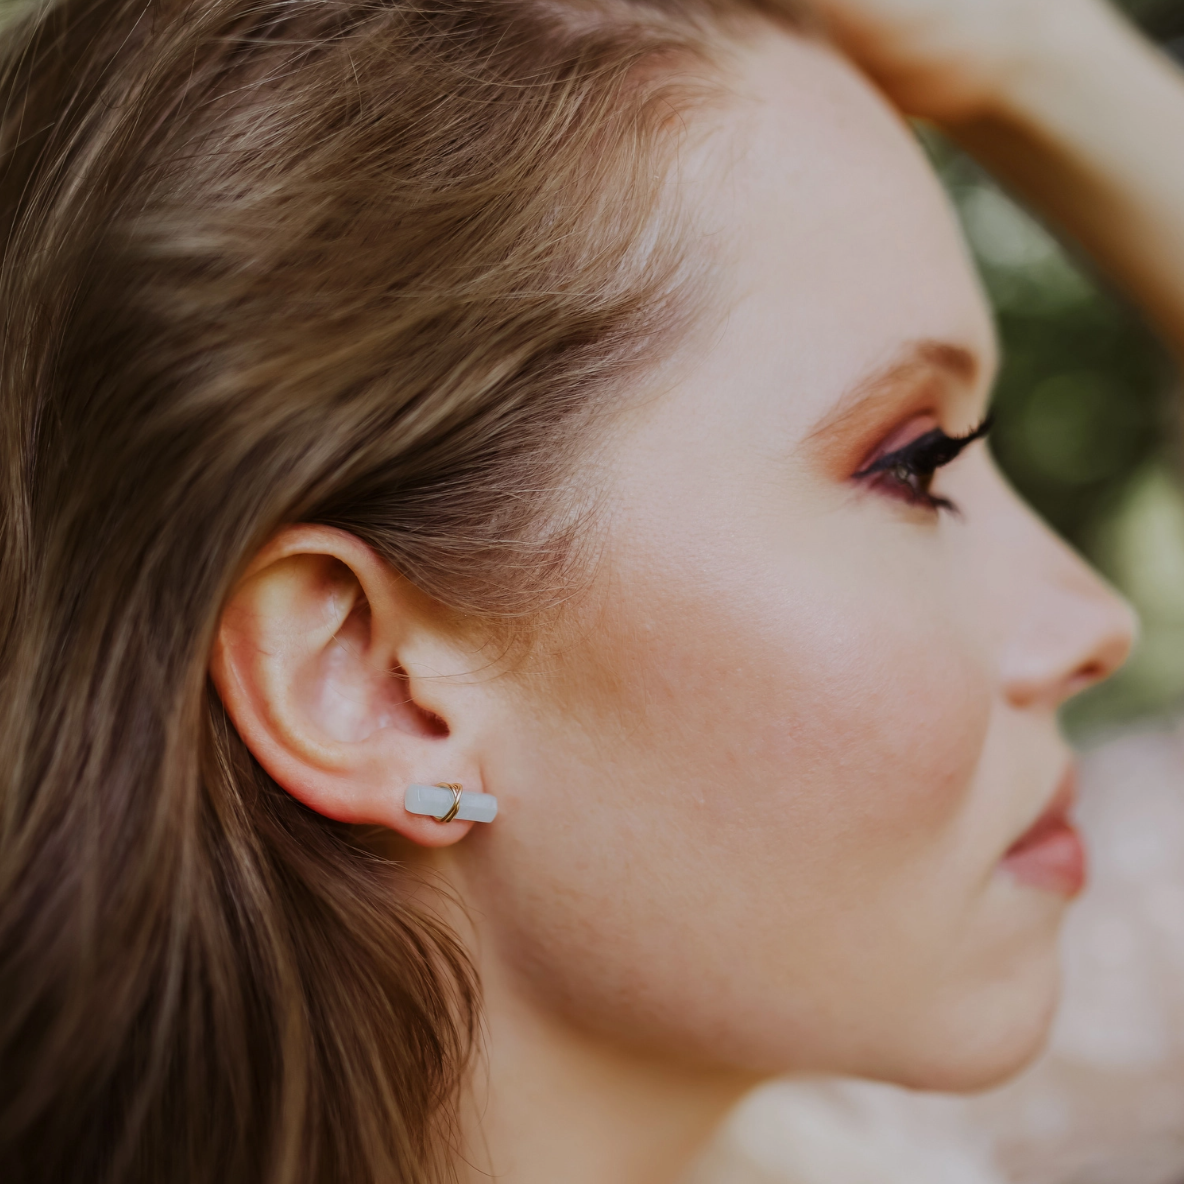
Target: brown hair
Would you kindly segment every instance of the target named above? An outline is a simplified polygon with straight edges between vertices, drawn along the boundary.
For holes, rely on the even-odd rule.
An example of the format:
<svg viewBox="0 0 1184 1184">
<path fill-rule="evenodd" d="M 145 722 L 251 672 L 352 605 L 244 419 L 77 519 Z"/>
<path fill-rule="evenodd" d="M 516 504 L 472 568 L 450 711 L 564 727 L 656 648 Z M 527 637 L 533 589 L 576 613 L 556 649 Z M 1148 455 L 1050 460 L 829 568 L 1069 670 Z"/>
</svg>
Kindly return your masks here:
<svg viewBox="0 0 1184 1184">
<path fill-rule="evenodd" d="M 735 6 L 720 0 L 545 4 L 523 0 L 61 0 L 36 7 L 5 32 L 0 50 L 0 321 L 3 325 L 0 544 L 0 1162 L 9 1181 L 299 1182 L 424 1182 L 449 1176 L 449 1121 L 476 1027 L 477 987 L 459 942 L 410 899 L 397 868 L 367 853 L 350 830 L 303 809 L 261 771 L 224 717 L 205 670 L 221 604 L 241 568 L 282 522 L 314 520 L 353 531 L 427 592 L 469 618 L 526 618 L 571 578 L 575 518 L 558 497 L 594 412 L 677 316 L 677 254 L 654 226 L 663 127 L 679 104 L 672 63 L 701 51 L 706 23 Z"/>
</svg>

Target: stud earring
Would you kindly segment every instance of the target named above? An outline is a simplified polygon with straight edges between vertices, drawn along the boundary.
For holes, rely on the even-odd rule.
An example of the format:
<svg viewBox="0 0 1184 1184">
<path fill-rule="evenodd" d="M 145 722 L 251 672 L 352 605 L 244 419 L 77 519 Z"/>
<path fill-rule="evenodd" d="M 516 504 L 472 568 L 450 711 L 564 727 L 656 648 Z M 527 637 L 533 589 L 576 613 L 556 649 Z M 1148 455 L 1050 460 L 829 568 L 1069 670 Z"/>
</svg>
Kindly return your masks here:
<svg viewBox="0 0 1184 1184">
<path fill-rule="evenodd" d="M 493 795 L 463 790 L 463 786 L 456 783 L 440 783 L 436 785 L 413 784 L 408 787 L 405 797 L 405 809 L 410 813 L 432 817 L 443 824 L 454 819 L 488 823 L 495 819 L 498 809 L 497 799 Z"/>
</svg>

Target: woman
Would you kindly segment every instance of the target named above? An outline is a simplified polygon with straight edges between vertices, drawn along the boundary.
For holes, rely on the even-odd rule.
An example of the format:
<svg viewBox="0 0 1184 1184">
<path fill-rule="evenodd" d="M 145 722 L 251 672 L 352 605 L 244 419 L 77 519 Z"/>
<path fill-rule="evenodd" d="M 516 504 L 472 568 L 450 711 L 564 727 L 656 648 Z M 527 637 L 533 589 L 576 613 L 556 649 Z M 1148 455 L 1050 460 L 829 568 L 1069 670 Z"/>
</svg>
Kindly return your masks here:
<svg viewBox="0 0 1184 1184">
<path fill-rule="evenodd" d="M 890 105 L 795 10 L 768 2 L 216 0 L 58 0 L 8 32 L 3 69 L 5 555 L 2 1124 L 10 1179 L 102 1181 L 672 1180 L 739 1093 L 774 1071 L 837 1071 L 932 1088 L 973 1088 L 1009 1074 L 1040 1046 L 1056 996 L 1055 933 L 1084 873 L 1057 706 L 1119 665 L 1131 642 L 1129 611 L 1003 487 L 982 444 L 995 353 L 990 322 L 937 183 Z M 1011 10 L 950 6 L 930 57 L 908 58 L 914 5 L 834 6 L 838 34 L 902 103 L 965 123 L 968 137 L 1030 177 L 1044 124 L 1011 120 L 1000 96 L 1042 94 L 1066 30 L 1152 82 L 1167 127 L 1184 109 L 1179 83 L 1091 0 Z M 1184 308 L 1170 252 L 1112 224 L 1143 203 L 1153 238 L 1179 227 L 1169 192 L 1120 184 L 1127 124 L 1093 157 L 1063 135 L 1049 158 L 1113 200 L 1095 238 L 1168 321 Z M 981 9 L 998 19 L 987 53 L 969 19 Z M 1071 226 L 1094 225 L 1066 198 Z"/>
</svg>

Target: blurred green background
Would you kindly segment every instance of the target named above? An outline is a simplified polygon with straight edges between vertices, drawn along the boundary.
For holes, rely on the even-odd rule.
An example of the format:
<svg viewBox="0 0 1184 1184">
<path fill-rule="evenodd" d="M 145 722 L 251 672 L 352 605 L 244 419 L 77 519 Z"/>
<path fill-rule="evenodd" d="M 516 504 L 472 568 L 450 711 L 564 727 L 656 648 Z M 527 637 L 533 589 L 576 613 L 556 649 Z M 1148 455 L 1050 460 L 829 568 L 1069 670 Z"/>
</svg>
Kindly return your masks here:
<svg viewBox="0 0 1184 1184">
<path fill-rule="evenodd" d="M 1131 661 L 1116 679 L 1076 701 L 1067 712 L 1067 724 L 1078 735 L 1147 715 L 1172 714 L 1184 706 L 1184 492 L 1179 374 L 1133 307 L 1107 285 L 1072 247 L 1067 248 L 1013 201 L 980 168 L 944 140 L 925 131 L 922 136 L 954 198 L 996 312 L 1005 358 L 995 402 L 998 419 L 992 446 L 999 463 L 1015 486 L 1064 537 L 1089 557 L 1135 603 L 1143 620 L 1143 636 Z M 1184 59 L 1184 0 L 1129 0 L 1123 5 L 1159 42 Z"/>
</svg>

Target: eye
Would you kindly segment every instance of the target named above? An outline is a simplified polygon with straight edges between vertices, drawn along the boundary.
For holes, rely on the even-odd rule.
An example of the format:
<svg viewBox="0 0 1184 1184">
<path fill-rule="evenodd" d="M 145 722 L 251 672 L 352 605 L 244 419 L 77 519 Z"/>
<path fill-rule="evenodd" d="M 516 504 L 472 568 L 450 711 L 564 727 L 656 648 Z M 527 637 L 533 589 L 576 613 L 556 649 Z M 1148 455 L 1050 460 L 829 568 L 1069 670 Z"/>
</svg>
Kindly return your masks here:
<svg viewBox="0 0 1184 1184">
<path fill-rule="evenodd" d="M 913 504 L 937 511 L 944 510 L 957 512 L 957 507 L 948 499 L 934 495 L 929 491 L 937 470 L 951 462 L 971 443 L 986 436 L 991 426 L 991 417 L 987 417 L 979 426 L 963 436 L 951 437 L 939 428 L 925 433 L 907 444 L 877 458 L 855 475 L 856 479 L 865 480 L 884 492 Z"/>
</svg>

